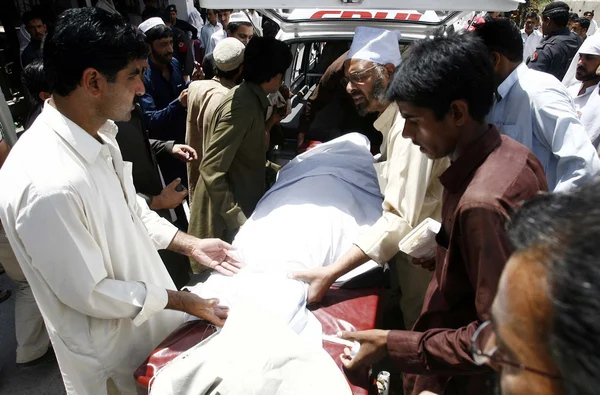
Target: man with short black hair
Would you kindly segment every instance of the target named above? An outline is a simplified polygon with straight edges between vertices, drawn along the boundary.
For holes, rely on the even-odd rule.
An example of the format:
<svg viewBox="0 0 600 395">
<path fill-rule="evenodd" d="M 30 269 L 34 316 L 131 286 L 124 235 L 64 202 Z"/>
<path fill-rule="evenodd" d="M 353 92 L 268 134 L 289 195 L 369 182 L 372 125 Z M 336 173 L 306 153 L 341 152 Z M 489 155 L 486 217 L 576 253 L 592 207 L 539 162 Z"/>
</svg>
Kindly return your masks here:
<svg viewBox="0 0 600 395">
<path fill-rule="evenodd" d="M 564 191 L 585 183 L 591 182 L 600 172 L 600 160 L 576 114 L 571 97 L 564 85 L 549 74 L 528 68 L 522 64 L 522 42 L 519 30 L 515 23 L 506 19 L 487 22 L 476 29 L 474 34 L 481 38 L 487 47 L 495 69 L 495 80 L 497 88 L 494 104 L 486 118 L 489 123 L 495 125 L 499 132 L 515 139 L 532 150 L 543 165 L 550 189 L 554 191 Z"/>
<path fill-rule="evenodd" d="M 594 19 L 594 11 L 592 10 L 593 11 L 588 11 L 584 12 L 584 17 L 590 20 L 590 27 L 588 30 L 588 36 L 594 35 L 597 32 L 598 28 L 597 22 Z"/>
<path fill-rule="evenodd" d="M 230 274 L 237 270 L 236 261 L 226 257 L 231 246 L 219 240 L 199 240 L 182 232 L 150 210 L 145 202 L 136 196 L 130 165 L 123 160 L 115 138 L 117 129 L 113 121 L 126 121 L 130 118 L 134 97 L 144 93 L 143 71 L 147 64 L 148 48 L 140 32 L 117 15 L 93 7 L 70 9 L 61 14 L 44 45 L 44 69 L 49 81 L 52 97 L 34 124 L 13 148 L 0 173 L 0 217 L 8 238 L 43 315 L 61 371 L 68 395 L 131 394 L 136 392 L 132 373 L 158 344 L 184 321 L 182 310 L 222 326 L 226 313 L 214 300 L 204 300 L 188 292 L 177 292 L 157 252 L 165 248 L 181 253 Z"/>
<path fill-rule="evenodd" d="M 30 42 L 21 55 L 22 66 L 25 67 L 35 60 L 42 60 L 42 43 L 47 32 L 47 27 L 43 20 L 43 17 L 39 14 L 28 12 L 23 15 L 23 23 L 31 38 Z"/>
<path fill-rule="evenodd" d="M 573 21 L 573 23 L 571 26 L 571 31 L 578 35 L 579 36 L 585 41 L 588 35 L 588 31 L 590 27 L 590 22 L 591 21 L 586 18 L 578 18 Z"/>
<path fill-rule="evenodd" d="M 534 12 L 530 12 L 526 14 L 526 19 L 524 29 L 521 30 L 521 34 L 523 41 L 523 58 L 526 62 L 529 58 L 535 51 L 537 47 L 543 39 L 543 35 L 537 30 L 534 28 L 539 20 L 538 14 Z"/>
<path fill-rule="evenodd" d="M 164 22 L 167 26 L 172 27 L 174 26 L 187 33 L 191 33 L 191 39 L 194 40 L 198 39 L 198 29 L 192 25 L 188 22 L 177 18 L 177 9 L 174 4 L 170 4 L 166 9 L 168 16 L 168 20 Z"/>
<path fill-rule="evenodd" d="M 205 50 L 205 55 L 209 54 L 213 51 L 215 46 L 218 41 L 228 36 L 225 30 L 228 26 L 230 21 L 230 17 L 233 12 L 233 9 L 220 9 L 216 10 L 218 23 L 222 26 L 222 30 L 217 30 L 210 36 L 208 41 L 205 44 L 206 52 Z M 213 37 L 216 39 L 213 41 Z"/>
<path fill-rule="evenodd" d="M 565 3 L 561 1 L 556 1 L 547 5 L 542 13 L 542 32 L 545 38 L 536 49 L 527 62 L 529 68 L 554 75 L 558 80 L 562 80 L 566 73 L 572 60 L 583 41 L 583 39 L 569 30 L 567 26 L 569 19 L 569 6 Z"/>
<path fill-rule="evenodd" d="M 28 93 L 32 106 L 27 116 L 24 128 L 25 130 L 29 129 L 42 110 L 45 102 L 45 101 L 51 97 L 49 85 L 44 72 L 43 63 L 41 60 L 36 60 L 25 67 L 21 76 L 22 81 Z"/>
<path fill-rule="evenodd" d="M 207 53 L 213 52 L 211 48 L 210 49 L 212 35 L 223 28 L 217 19 L 217 10 L 213 9 L 207 9 L 207 21 L 202 28 L 200 38 L 200 45 L 202 49 L 202 53 L 200 58 L 203 59 Z M 210 51 L 207 50 L 211 49 Z"/>
<path fill-rule="evenodd" d="M 265 191 L 266 133 L 269 121 L 265 121 L 267 109 L 270 105 L 267 95 L 278 91 L 282 83 L 283 77 L 292 61 L 292 55 L 287 45 L 277 39 L 260 37 L 252 40 L 245 49 L 243 73 L 244 82 L 228 92 L 216 110 L 207 129 L 203 131 L 205 135 L 204 155 L 200 167 L 200 175 L 193 199 L 189 232 L 194 235 L 219 235 L 225 240 L 232 241 L 237 232 L 251 214 Z M 269 123 L 278 123 L 282 118 L 275 110 Z"/>
<path fill-rule="evenodd" d="M 421 314 L 411 331 L 377 330 L 341 333 L 341 338 L 362 343 L 354 357 L 347 348 L 341 358 L 345 367 L 351 369 L 373 364 L 389 354 L 391 360 L 404 374 L 404 395 L 417 395 L 426 390 L 441 394 L 491 394 L 486 384 L 492 375 L 490 369 L 476 364 L 471 353 L 471 338 L 480 324 L 488 319 L 492 303 L 503 268 L 512 251 L 505 228 L 511 212 L 524 201 L 547 189 L 543 168 L 533 154 L 524 146 L 499 132 L 484 119 L 491 106 L 495 89 L 493 64 L 486 48 L 479 39 L 467 34 L 421 40 L 412 46 L 390 85 L 388 96 L 397 103 L 405 123 L 403 137 L 411 139 L 428 158 L 435 159 L 449 157 L 453 164 L 439 177 L 444 189 L 443 195 L 441 228 L 436 237 L 437 245 L 434 274 L 429 286 Z"/>
<path fill-rule="evenodd" d="M 172 30 L 159 18 L 151 18 L 140 24 L 139 28 L 145 35 L 145 40 L 150 48 L 150 54 L 148 58 L 148 67 L 144 72 L 144 80 L 145 92 L 141 98 L 140 104 L 144 113 L 144 119 L 148 129 L 150 138 L 165 141 L 173 140 L 180 145 L 185 143 L 185 126 L 187 110 L 187 85 L 184 79 L 182 67 L 174 55 Z M 182 181 L 182 185 L 187 186 L 187 175 L 184 163 L 173 158 L 165 157 L 158 161 L 167 185 L 179 177 Z"/>
</svg>

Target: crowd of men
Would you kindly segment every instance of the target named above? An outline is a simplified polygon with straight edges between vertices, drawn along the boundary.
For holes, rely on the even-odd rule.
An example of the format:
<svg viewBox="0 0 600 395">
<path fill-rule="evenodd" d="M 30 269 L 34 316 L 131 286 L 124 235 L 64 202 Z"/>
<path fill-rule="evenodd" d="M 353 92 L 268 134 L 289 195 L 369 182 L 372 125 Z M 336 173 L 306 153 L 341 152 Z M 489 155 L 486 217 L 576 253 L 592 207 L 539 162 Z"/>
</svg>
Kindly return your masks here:
<svg viewBox="0 0 600 395">
<path fill-rule="evenodd" d="M 381 218 L 338 260 L 325 267 L 289 275 L 309 284 L 308 302 L 319 302 L 337 278 L 369 260 L 392 266 L 392 282 L 399 291 L 404 329 L 343 332 L 339 336 L 362 344 L 359 352 L 340 355 L 347 370 L 372 365 L 387 356 L 403 373 L 404 393 L 489 394 L 497 381 L 502 393 L 593 394 L 597 388 L 597 302 L 600 278 L 593 262 L 600 256 L 593 244 L 600 218 L 594 203 L 600 191 L 600 92 L 600 34 L 593 34 L 593 14 L 575 18 L 564 2 L 552 2 L 541 13 L 527 12 L 523 29 L 501 14 L 475 21 L 472 31 L 417 41 L 401 56 L 398 32 L 358 26 L 350 47 L 337 47 L 307 105 L 300 132 L 304 133 L 333 100 L 348 109 L 342 130 L 380 136 L 375 166 L 384 200 Z M 267 160 L 271 134 L 288 112 L 290 91 L 281 84 L 293 58 L 286 43 L 261 35 L 262 17 L 254 11 L 210 10 L 182 21 L 174 5 L 161 10 L 156 1 L 148 0 L 140 26 L 127 24 L 108 0 L 96 7 L 67 10 L 49 28 L 41 15 L 27 14 L 22 18 L 31 40 L 22 53 L 23 77 L 33 107 L 17 144 L 7 108 L 0 107 L 0 220 L 0 263 L 17 286 L 16 305 L 17 363 L 28 365 L 50 352 L 56 354 L 68 394 L 135 394 L 132 373 L 158 344 L 183 322 L 184 312 L 221 326 L 228 309 L 181 290 L 194 271 L 211 270 L 234 276 L 243 267 L 230 244 L 268 188 L 268 172 L 279 168 Z M 399 241 L 428 217 L 441 222 L 434 259 L 415 260 L 399 250 Z M 0 291 L 0 302 L 11 296 L 7 291 Z"/>
</svg>

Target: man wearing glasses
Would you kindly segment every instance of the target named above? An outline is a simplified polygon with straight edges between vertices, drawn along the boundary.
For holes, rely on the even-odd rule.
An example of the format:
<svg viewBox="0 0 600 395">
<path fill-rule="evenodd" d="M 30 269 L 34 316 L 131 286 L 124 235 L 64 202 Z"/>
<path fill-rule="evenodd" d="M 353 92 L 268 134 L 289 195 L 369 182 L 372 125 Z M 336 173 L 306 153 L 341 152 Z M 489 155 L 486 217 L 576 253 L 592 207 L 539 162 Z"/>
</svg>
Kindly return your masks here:
<svg viewBox="0 0 600 395">
<path fill-rule="evenodd" d="M 373 364 L 388 355 L 393 363 L 404 373 L 404 395 L 416 395 L 425 390 L 448 395 L 469 394 L 486 395 L 490 393 L 487 383 L 492 369 L 478 366 L 472 355 L 471 340 L 478 327 L 487 320 L 503 269 L 512 251 L 505 227 L 511 212 L 522 202 L 549 188 L 539 159 L 524 146 L 507 136 L 502 136 L 495 127 L 485 122 L 485 117 L 492 105 L 495 86 L 493 66 L 485 44 L 470 35 L 452 35 L 419 41 L 412 46 L 409 56 L 400 67 L 388 91 L 389 97 L 395 101 L 405 122 L 402 136 L 419 146 L 424 154 L 433 159 L 448 157 L 453 162 L 440 178 L 443 188 L 442 227 L 436 238 L 437 246 L 434 275 L 429 285 L 421 314 L 411 331 L 379 330 L 340 333 L 343 338 L 362 343 L 355 357 L 348 350 L 341 356 L 343 364 L 350 369 Z"/>
<path fill-rule="evenodd" d="M 499 383 L 502 394 L 523 395 L 528 394 L 585 395 L 597 394 L 600 387 L 598 368 L 600 364 L 600 326 L 596 323 L 600 308 L 597 302 L 600 291 L 600 274 L 595 263 L 600 259 L 600 251 L 597 247 L 597 241 L 600 236 L 600 213 L 596 200 L 600 192 L 600 183 L 595 182 L 567 193 L 538 195 L 523 206 L 513 218 L 508 234 L 516 250 L 507 263 L 498 287 L 498 291 L 491 310 L 491 320 L 482 324 L 475 333 L 472 340 L 473 357 L 476 363 L 489 365 L 499 372 Z"/>
<path fill-rule="evenodd" d="M 448 166 L 448 159 L 430 160 L 419 149 L 401 136 L 405 120 L 400 116 L 396 104 L 389 101 L 386 96 L 387 88 L 401 60 L 397 32 L 367 27 L 358 27 L 344 66 L 344 84 L 360 116 L 375 113 L 379 115 L 374 125 L 383 135 L 380 160 L 375 164 L 384 201 L 382 216 L 365 234 L 360 237 L 345 255 L 329 266 L 295 274 L 296 278 L 310 283 L 309 292 L 309 303 L 320 301 L 337 278 L 370 260 L 383 264 L 394 260 L 397 282 L 401 292 L 400 306 L 406 328 L 410 329 L 419 316 L 425 294 L 431 275 L 429 271 L 412 264 L 408 256 L 399 252 L 399 242 L 418 224 L 429 217 L 440 220 L 442 188 L 438 178 Z"/>
</svg>

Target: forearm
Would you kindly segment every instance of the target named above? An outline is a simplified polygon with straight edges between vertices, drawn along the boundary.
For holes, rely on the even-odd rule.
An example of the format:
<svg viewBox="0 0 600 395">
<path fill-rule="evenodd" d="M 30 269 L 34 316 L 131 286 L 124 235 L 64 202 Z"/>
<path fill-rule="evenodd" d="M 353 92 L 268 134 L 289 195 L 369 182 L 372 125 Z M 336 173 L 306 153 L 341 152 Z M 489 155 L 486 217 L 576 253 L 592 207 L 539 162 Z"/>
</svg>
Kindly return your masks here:
<svg viewBox="0 0 600 395">
<path fill-rule="evenodd" d="M 191 256 L 193 251 L 194 245 L 196 238 L 182 231 L 178 231 L 173 239 L 167 248 L 168 250 L 187 256 Z"/>
<path fill-rule="evenodd" d="M 413 374 L 444 374 L 453 375 L 482 373 L 490 369 L 485 367 L 478 367 L 473 361 L 469 345 L 474 332 L 480 323 L 476 321 L 467 326 L 457 329 L 434 329 L 423 332 L 393 330 L 388 333 L 387 342 L 388 352 L 393 363 L 403 372 Z"/>
<path fill-rule="evenodd" d="M 197 302 L 198 296 L 190 292 L 167 290 L 167 291 L 168 300 L 165 309 L 180 311 L 188 313 L 191 311 L 190 305 Z"/>
<path fill-rule="evenodd" d="M 332 265 L 326 267 L 328 273 L 328 277 L 331 283 L 343 275 L 365 263 L 370 260 L 369 256 L 362 251 L 358 246 L 354 245 L 341 257 L 336 260 Z"/>
</svg>

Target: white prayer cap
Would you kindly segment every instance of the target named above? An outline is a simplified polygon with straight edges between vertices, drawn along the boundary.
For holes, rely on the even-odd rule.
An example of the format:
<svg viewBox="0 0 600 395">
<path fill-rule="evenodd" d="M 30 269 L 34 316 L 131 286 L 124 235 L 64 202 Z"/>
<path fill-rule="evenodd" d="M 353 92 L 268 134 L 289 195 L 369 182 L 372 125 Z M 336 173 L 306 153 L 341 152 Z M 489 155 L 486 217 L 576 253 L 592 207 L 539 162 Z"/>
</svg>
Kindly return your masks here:
<svg viewBox="0 0 600 395">
<path fill-rule="evenodd" d="M 153 17 L 148 19 L 141 23 L 138 27 L 143 33 L 145 33 L 154 27 L 161 25 L 165 25 L 164 21 L 159 17 Z"/>
<path fill-rule="evenodd" d="M 244 12 L 237 12 L 236 13 L 232 13 L 230 16 L 229 23 L 236 22 L 250 22 L 250 21 Z"/>
<path fill-rule="evenodd" d="M 581 54 L 596 55 L 600 55 L 600 35 L 595 34 L 590 36 L 584 41 L 579 50 L 580 55 Z"/>
<path fill-rule="evenodd" d="M 226 72 L 237 69 L 243 62 L 245 46 L 242 42 L 237 39 L 232 37 L 228 37 L 218 42 L 212 53 L 216 67 L 222 71 Z"/>
<path fill-rule="evenodd" d="M 400 65 L 401 61 L 401 56 L 398 41 L 400 37 L 399 31 L 393 31 L 377 28 L 360 26 L 356 28 L 354 37 L 347 59 L 360 59 L 384 65 L 390 63 L 396 66 Z"/>
</svg>

